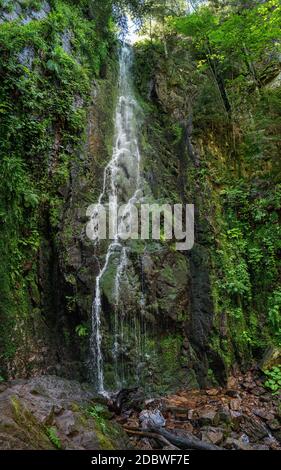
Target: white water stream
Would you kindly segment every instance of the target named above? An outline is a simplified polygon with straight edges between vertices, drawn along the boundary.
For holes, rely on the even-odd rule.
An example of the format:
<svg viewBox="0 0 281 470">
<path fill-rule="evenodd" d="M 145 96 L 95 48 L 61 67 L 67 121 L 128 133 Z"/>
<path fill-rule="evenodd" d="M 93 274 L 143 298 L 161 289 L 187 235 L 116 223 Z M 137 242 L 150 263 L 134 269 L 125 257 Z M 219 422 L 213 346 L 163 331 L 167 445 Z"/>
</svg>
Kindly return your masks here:
<svg viewBox="0 0 281 470">
<path fill-rule="evenodd" d="M 126 205 L 127 209 L 123 215 L 121 221 L 126 224 L 130 224 L 130 207 L 138 202 L 142 195 L 140 184 L 140 155 L 137 132 L 137 123 L 138 105 L 134 97 L 133 89 L 131 81 L 131 69 L 133 57 L 132 48 L 126 44 L 122 44 L 119 56 L 119 89 L 115 115 L 115 133 L 112 157 L 105 169 L 104 174 L 103 189 L 99 199 L 99 204 L 111 204 L 115 209 L 122 205 Z M 96 383 L 99 393 L 106 394 L 104 379 L 104 363 L 102 351 L 102 329 L 101 325 L 102 311 L 102 296 L 101 281 L 109 266 L 112 256 L 118 256 L 118 264 L 116 272 L 115 283 L 112 287 L 115 291 L 115 308 L 114 341 L 112 353 L 115 363 L 115 379 L 117 387 L 122 384 L 122 380 L 118 376 L 118 353 L 123 341 L 123 325 L 118 313 L 118 308 L 120 296 L 120 283 L 128 262 L 127 246 L 120 238 L 121 223 L 119 219 L 116 224 L 111 242 L 108 247 L 104 264 L 96 278 L 95 295 L 92 307 L 92 332 L 90 342 L 92 360 L 96 375 Z"/>
</svg>

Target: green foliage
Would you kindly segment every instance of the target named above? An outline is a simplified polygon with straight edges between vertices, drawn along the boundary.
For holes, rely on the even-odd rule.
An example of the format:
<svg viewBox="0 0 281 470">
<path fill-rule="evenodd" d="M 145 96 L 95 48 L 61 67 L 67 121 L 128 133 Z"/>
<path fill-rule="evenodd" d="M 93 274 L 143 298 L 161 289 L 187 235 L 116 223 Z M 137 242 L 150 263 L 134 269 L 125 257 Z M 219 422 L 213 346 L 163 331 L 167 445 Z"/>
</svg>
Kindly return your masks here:
<svg viewBox="0 0 281 470">
<path fill-rule="evenodd" d="M 91 85 L 93 78 L 98 78 L 110 45 L 114 40 L 110 15 L 105 16 L 104 20 L 108 27 L 106 36 L 101 37 L 96 23 L 88 17 L 89 2 L 69 2 L 60 0 L 51 2 L 51 12 L 42 20 L 34 20 L 26 24 L 6 21 L 0 25 L 0 62 L 1 74 L 0 107 L 1 124 L 0 133 L 0 222 L 0 319 L 4 332 L 0 338 L 0 355 L 4 360 L 4 365 L 13 356 L 17 348 L 17 343 L 22 341 L 20 327 L 14 335 L 14 328 L 19 319 L 28 318 L 33 310 L 29 291 L 38 283 L 36 267 L 42 236 L 41 230 L 47 220 L 50 227 L 48 236 L 54 240 L 61 220 L 65 194 L 70 177 L 70 165 L 79 153 L 79 148 L 86 129 L 86 109 L 91 99 Z M 41 2 L 28 0 L 22 3 L 23 10 L 39 9 Z"/>
<path fill-rule="evenodd" d="M 265 387 L 272 391 L 273 394 L 278 394 L 281 389 L 281 366 L 274 366 L 272 369 L 265 371 L 265 375 L 268 377 L 264 384 Z"/>
<path fill-rule="evenodd" d="M 81 338 L 88 336 L 89 333 L 88 330 L 87 326 L 86 326 L 82 324 L 81 324 L 77 326 L 76 325 L 75 331 L 77 335 Z"/>
<path fill-rule="evenodd" d="M 268 305 L 269 303 L 268 316 L 269 322 L 274 332 L 274 334 L 279 342 L 280 345 L 281 343 L 281 288 L 276 289 L 269 298 L 269 300 Z"/>
<path fill-rule="evenodd" d="M 278 0 L 271 0 L 262 5 L 258 5 L 252 8 L 246 8 L 238 13 L 233 12 L 233 10 L 229 9 L 227 15 L 223 10 L 215 12 L 209 7 L 204 6 L 192 14 L 184 17 L 172 19 L 170 23 L 177 31 L 193 38 L 195 45 L 199 52 L 206 52 L 214 57 L 225 66 L 236 65 L 235 61 L 239 60 L 244 61 L 259 59 L 266 49 L 275 51 L 277 46 L 276 41 L 280 34 L 280 26 L 281 10 Z M 207 50 L 209 46 L 212 50 Z"/>
<path fill-rule="evenodd" d="M 95 419 L 95 423 L 96 425 L 102 433 L 107 434 L 108 430 L 107 419 L 106 421 L 107 410 L 104 406 L 100 404 L 96 404 L 88 410 L 88 414 Z"/>
<path fill-rule="evenodd" d="M 47 429 L 47 434 L 49 438 L 52 443 L 58 450 L 62 449 L 62 444 L 57 432 L 56 428 L 54 427 L 50 427 L 48 428 Z"/>
</svg>

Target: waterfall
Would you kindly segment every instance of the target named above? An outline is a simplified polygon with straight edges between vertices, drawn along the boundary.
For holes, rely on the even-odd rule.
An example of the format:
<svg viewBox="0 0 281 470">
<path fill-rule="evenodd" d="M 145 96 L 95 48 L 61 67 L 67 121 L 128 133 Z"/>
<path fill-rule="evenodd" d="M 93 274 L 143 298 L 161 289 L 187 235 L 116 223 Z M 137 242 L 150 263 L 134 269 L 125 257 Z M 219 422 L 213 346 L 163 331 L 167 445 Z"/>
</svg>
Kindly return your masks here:
<svg viewBox="0 0 281 470">
<path fill-rule="evenodd" d="M 138 105 L 134 97 L 133 89 L 131 81 L 131 70 L 133 55 L 131 46 L 123 43 L 119 55 L 119 73 L 118 96 L 115 114 L 115 132 L 112 158 L 105 168 L 102 192 L 99 197 L 99 204 L 110 204 L 117 209 L 121 204 L 126 206 L 121 222 L 127 226 L 130 222 L 130 207 L 138 202 L 142 196 L 140 177 L 140 155 L 137 132 L 137 117 Z M 102 341 L 103 341 L 101 324 L 102 310 L 102 298 L 101 281 L 108 269 L 112 256 L 118 257 L 118 264 L 115 279 L 115 283 L 112 287 L 115 292 L 114 342 L 111 350 L 115 365 L 115 378 L 116 386 L 121 386 L 124 379 L 118 375 L 118 363 L 119 351 L 122 347 L 123 337 L 123 319 L 119 317 L 119 305 L 121 280 L 125 273 L 128 262 L 128 255 L 126 243 L 120 239 L 120 220 L 115 220 L 114 229 L 112 240 L 108 247 L 104 264 L 96 278 L 95 295 L 92 307 L 92 332 L 90 341 L 91 357 L 91 366 L 95 373 L 96 383 L 99 393 L 106 394 L 104 380 L 104 361 L 102 351 Z"/>
</svg>

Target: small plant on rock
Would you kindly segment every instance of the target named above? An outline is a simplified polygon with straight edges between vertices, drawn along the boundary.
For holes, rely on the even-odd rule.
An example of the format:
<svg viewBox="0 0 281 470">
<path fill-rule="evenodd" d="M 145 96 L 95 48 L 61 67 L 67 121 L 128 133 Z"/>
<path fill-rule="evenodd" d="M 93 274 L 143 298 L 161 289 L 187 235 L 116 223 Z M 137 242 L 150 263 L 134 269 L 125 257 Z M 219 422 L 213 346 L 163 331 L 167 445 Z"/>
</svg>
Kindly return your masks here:
<svg viewBox="0 0 281 470">
<path fill-rule="evenodd" d="M 52 427 L 49 427 L 47 430 L 47 434 L 49 438 L 52 443 L 57 449 L 61 449 L 62 447 L 61 441 L 57 433 L 57 432 L 56 428 Z"/>
<path fill-rule="evenodd" d="M 264 384 L 266 388 L 267 388 L 272 391 L 272 392 L 275 396 L 281 389 L 281 365 L 279 366 L 275 366 L 270 369 L 265 371 L 266 376 L 268 377 Z"/>
</svg>

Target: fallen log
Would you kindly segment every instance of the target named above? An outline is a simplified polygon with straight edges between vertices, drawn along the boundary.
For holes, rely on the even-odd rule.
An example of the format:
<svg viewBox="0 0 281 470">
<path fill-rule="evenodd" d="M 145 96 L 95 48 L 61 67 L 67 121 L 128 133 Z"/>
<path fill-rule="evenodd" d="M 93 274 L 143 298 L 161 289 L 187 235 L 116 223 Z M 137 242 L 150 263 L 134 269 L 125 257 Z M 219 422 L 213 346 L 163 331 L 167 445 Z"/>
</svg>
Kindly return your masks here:
<svg viewBox="0 0 281 470">
<path fill-rule="evenodd" d="M 154 433 L 159 434 L 169 441 L 172 444 L 176 446 L 181 449 L 185 449 L 208 450 L 223 450 L 221 447 L 202 441 L 196 437 L 188 433 L 187 432 L 185 437 L 181 436 L 177 436 L 163 428 L 159 428 L 154 426 L 150 426 L 148 430 Z"/>
<path fill-rule="evenodd" d="M 129 435 L 133 435 L 142 437 L 146 437 L 155 439 L 161 442 L 166 446 L 168 446 L 173 450 L 179 450 L 179 448 L 174 445 L 170 442 L 163 436 L 159 435 L 161 434 L 154 433 L 150 431 L 144 430 L 140 430 L 137 428 L 133 428 L 123 427 L 124 431 L 128 433 Z"/>
</svg>

